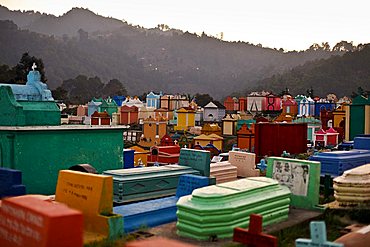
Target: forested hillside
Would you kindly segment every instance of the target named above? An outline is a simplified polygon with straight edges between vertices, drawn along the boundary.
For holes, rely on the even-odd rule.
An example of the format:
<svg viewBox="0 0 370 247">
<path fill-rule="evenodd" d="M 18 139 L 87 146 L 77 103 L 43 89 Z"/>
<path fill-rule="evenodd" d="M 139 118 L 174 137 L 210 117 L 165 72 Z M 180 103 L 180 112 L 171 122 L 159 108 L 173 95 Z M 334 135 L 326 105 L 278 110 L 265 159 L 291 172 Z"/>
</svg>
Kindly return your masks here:
<svg viewBox="0 0 370 247">
<path fill-rule="evenodd" d="M 32 56 L 40 58 L 44 61 L 46 74 L 50 87 L 55 88 L 61 85 L 63 81 L 82 75 L 89 77 L 98 77 L 103 81 L 108 81 L 114 78 L 123 83 L 129 94 L 140 94 L 151 90 L 162 91 L 170 93 L 208 93 L 219 99 L 233 92 L 254 87 L 258 81 L 291 69 L 306 62 L 343 54 L 352 47 L 344 49 L 331 49 L 325 45 L 314 45 L 305 51 L 295 52 L 285 52 L 281 50 L 267 48 L 243 42 L 227 42 L 211 37 L 204 33 L 199 35 L 172 29 L 164 25 L 158 25 L 158 28 L 150 29 L 130 25 L 124 22 L 110 18 L 99 16 L 86 9 L 73 9 L 61 17 L 31 12 L 10 11 L 4 7 L 0 7 L 0 19 L 10 19 L 21 26 L 17 26 L 11 21 L 0 21 L 0 64 L 6 64 L 11 68 L 17 63 L 24 52 L 28 52 Z M 24 29 L 36 31 L 32 32 Z"/>
<path fill-rule="evenodd" d="M 340 96 L 346 95 L 350 96 L 352 92 L 356 92 L 359 87 L 365 90 L 370 90 L 370 45 L 368 44 L 356 51 L 346 53 L 342 56 L 335 56 L 325 60 L 324 59 L 317 61 L 308 62 L 302 66 L 298 66 L 285 73 L 275 75 L 271 77 L 262 80 L 257 83 L 258 87 L 248 87 L 245 91 L 247 92 L 254 89 L 268 89 L 276 92 L 280 92 L 287 87 L 294 94 L 304 94 L 308 89 L 313 88 L 315 95 L 324 96 L 329 93 L 334 93 Z"/>
</svg>

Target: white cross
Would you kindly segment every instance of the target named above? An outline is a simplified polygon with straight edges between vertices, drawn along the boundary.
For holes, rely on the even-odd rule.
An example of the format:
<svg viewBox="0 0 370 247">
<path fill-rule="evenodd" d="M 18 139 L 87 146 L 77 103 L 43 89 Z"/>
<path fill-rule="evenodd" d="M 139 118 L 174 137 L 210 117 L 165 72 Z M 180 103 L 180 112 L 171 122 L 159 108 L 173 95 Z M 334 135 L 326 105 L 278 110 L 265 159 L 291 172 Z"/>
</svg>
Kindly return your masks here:
<svg viewBox="0 0 370 247">
<path fill-rule="evenodd" d="M 33 63 L 32 67 L 31 67 L 34 72 L 37 67 L 36 63 Z"/>
</svg>

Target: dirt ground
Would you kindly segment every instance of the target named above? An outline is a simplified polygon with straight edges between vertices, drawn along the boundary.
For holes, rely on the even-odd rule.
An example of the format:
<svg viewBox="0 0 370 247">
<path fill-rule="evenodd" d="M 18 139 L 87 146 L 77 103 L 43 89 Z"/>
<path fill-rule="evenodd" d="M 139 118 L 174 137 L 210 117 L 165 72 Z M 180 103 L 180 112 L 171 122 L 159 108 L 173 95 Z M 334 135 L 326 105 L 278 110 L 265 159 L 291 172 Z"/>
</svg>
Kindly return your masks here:
<svg viewBox="0 0 370 247">
<path fill-rule="evenodd" d="M 152 228 L 147 229 L 142 231 L 143 237 L 152 235 L 155 236 L 159 236 L 177 240 L 183 242 L 191 244 L 198 246 L 217 247 L 222 246 L 237 246 L 239 245 L 231 240 L 233 239 L 216 239 L 212 241 L 198 241 L 193 239 L 181 237 L 176 234 L 176 222 L 171 223 Z M 263 231 L 266 233 L 273 233 L 292 226 L 306 222 L 308 225 L 310 221 L 315 219 L 322 215 L 322 210 L 314 211 L 299 209 L 293 209 L 293 207 L 290 211 L 288 220 L 272 225 L 265 227 Z"/>
</svg>

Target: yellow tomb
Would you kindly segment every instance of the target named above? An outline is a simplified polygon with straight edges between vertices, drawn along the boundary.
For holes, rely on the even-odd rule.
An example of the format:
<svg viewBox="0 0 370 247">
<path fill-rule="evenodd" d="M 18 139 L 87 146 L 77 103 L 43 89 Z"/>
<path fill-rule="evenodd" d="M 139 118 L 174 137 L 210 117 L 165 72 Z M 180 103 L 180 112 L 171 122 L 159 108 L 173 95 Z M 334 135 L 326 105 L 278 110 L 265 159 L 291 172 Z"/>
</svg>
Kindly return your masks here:
<svg viewBox="0 0 370 247">
<path fill-rule="evenodd" d="M 99 175 L 67 170 L 63 170 L 58 173 L 59 175 L 56 189 L 55 200 L 65 204 L 72 208 L 82 211 L 84 218 L 84 242 L 87 243 L 106 238 L 115 238 L 123 233 L 123 219 L 121 215 L 113 214 L 113 180 L 111 176 Z"/>
<path fill-rule="evenodd" d="M 360 166 L 350 170 L 345 171 L 342 176 L 336 177 L 333 181 L 334 195 L 337 202 L 342 206 L 363 206 L 370 207 L 370 164 L 365 164 L 367 165 Z"/>
</svg>

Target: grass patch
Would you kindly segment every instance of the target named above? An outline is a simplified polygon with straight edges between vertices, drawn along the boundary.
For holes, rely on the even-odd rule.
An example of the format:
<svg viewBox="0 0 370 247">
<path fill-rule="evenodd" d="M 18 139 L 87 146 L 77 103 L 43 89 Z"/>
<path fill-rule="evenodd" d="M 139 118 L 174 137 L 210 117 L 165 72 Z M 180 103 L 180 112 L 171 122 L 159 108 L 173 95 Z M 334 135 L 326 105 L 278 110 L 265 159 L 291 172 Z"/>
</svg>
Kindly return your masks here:
<svg viewBox="0 0 370 247">
<path fill-rule="evenodd" d="M 276 233 L 271 234 L 278 238 L 278 246 L 295 247 L 295 239 L 302 238 L 311 239 L 310 234 L 310 221 L 306 222 L 303 222 L 299 224 L 282 230 Z M 327 233 L 327 241 L 333 241 L 341 236 L 341 230 L 350 224 L 355 222 L 347 216 L 343 216 L 329 211 L 325 211 L 325 213 L 317 219 L 313 221 L 325 221 Z"/>
</svg>

